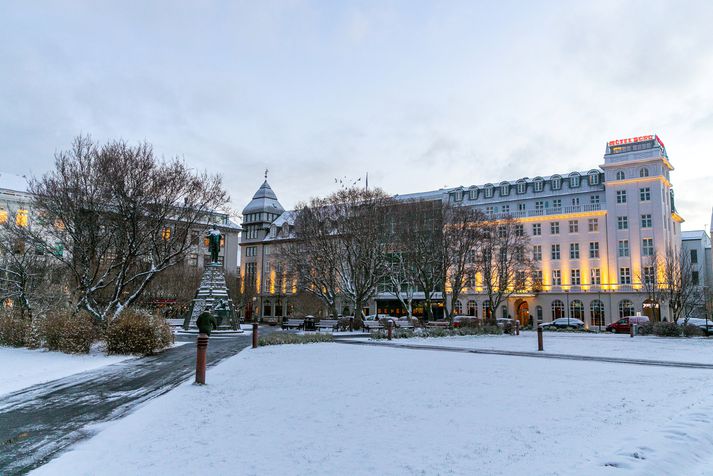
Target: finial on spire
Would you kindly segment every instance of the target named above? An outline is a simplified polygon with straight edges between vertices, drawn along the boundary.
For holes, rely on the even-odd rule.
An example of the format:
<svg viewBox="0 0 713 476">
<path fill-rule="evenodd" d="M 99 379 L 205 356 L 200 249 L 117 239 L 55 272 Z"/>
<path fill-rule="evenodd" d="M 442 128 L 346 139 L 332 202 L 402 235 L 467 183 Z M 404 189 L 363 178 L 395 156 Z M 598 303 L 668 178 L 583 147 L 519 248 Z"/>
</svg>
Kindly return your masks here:
<svg viewBox="0 0 713 476">
<path fill-rule="evenodd" d="M 267 180 L 269 170 L 266 167 L 264 174 L 265 180 Z"/>
</svg>

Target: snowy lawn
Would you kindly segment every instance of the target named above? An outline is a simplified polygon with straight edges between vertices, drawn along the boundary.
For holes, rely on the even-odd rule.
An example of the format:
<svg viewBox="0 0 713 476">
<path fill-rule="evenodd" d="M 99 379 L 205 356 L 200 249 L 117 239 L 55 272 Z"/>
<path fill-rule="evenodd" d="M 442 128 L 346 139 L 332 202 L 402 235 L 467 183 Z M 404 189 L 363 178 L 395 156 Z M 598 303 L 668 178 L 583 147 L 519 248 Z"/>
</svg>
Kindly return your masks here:
<svg viewBox="0 0 713 476">
<path fill-rule="evenodd" d="M 89 354 L 83 355 L 74 355 L 38 349 L 34 350 L 20 348 L 4 347 L 0 346 L 0 365 L 2 365 L 2 379 L 0 379 L 0 396 L 38 384 L 61 378 L 81 372 L 94 369 L 125 360 L 133 357 L 129 356 L 107 356 L 100 350 L 95 345 Z"/>
<path fill-rule="evenodd" d="M 262 347 L 256 350 L 248 349 L 208 371 L 208 386 L 182 385 L 121 420 L 96 428 L 100 432 L 37 470 L 34 474 L 113 475 L 201 474 L 224 475 L 385 475 L 414 474 L 543 475 L 656 474 L 708 475 L 713 464 L 713 371 L 606 363 L 467 354 L 329 343 Z"/>
<path fill-rule="evenodd" d="M 648 336 L 637 336 L 632 338 L 627 334 L 607 334 L 543 332 L 544 353 L 548 353 L 640 359 L 713 364 L 713 338 L 672 338 Z M 393 339 L 390 343 L 401 344 L 413 344 L 474 349 L 487 349 L 537 352 L 537 337 L 534 331 L 523 331 L 519 336 L 503 335 L 489 335 L 425 338 Z M 373 342 L 390 342 L 385 339 Z"/>
</svg>

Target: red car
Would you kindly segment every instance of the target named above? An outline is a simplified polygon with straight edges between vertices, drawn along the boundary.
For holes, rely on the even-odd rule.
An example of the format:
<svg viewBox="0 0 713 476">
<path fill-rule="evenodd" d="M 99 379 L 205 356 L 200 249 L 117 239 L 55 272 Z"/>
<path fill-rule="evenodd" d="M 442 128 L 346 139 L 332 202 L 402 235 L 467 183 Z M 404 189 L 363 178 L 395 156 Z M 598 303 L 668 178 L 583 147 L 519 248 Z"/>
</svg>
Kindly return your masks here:
<svg viewBox="0 0 713 476">
<path fill-rule="evenodd" d="M 640 325 L 645 324 L 649 322 L 649 318 L 646 316 L 632 316 L 630 317 L 626 317 L 614 322 L 606 327 L 606 331 L 616 333 L 630 333 L 630 325 Z"/>
</svg>

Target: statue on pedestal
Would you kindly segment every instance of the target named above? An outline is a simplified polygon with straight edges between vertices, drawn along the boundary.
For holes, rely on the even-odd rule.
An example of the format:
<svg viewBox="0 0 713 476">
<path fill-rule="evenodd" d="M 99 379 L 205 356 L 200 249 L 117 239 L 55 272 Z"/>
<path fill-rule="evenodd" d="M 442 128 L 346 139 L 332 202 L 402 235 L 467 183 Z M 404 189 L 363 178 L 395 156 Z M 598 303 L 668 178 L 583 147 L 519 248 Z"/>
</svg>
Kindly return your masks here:
<svg viewBox="0 0 713 476">
<path fill-rule="evenodd" d="M 213 227 L 208 233 L 207 237 L 209 241 L 209 249 L 211 257 L 211 263 L 218 264 L 218 259 L 220 248 L 221 238 L 221 234 L 214 224 Z"/>
</svg>

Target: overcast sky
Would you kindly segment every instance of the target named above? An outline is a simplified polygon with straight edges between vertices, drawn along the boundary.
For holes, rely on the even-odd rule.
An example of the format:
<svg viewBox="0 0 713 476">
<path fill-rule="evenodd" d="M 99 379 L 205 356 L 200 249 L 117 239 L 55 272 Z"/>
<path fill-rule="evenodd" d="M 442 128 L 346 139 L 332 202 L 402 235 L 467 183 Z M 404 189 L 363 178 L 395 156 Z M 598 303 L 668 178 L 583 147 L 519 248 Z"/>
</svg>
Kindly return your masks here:
<svg viewBox="0 0 713 476">
<path fill-rule="evenodd" d="M 699 229 L 710 222 L 713 199 L 713 2 L 625 2 L 589 1 L 537 2 L 297 1 L 201 2 L 91 1 L 33 2 L 0 0 L 0 172 L 41 174 L 52 165 L 54 151 L 67 148 L 75 135 L 85 132 L 102 141 L 111 138 L 151 141 L 162 156 L 178 155 L 197 168 L 223 173 L 234 207 L 241 210 L 262 182 L 264 169 L 270 168 L 269 181 L 286 209 L 315 194 L 325 194 L 335 189 L 334 178 L 369 176 L 370 183 L 396 194 L 589 169 L 602 163 L 606 140 L 655 133 L 663 139 L 675 169 L 672 175 L 679 210 L 686 220 L 684 229 Z"/>
</svg>

